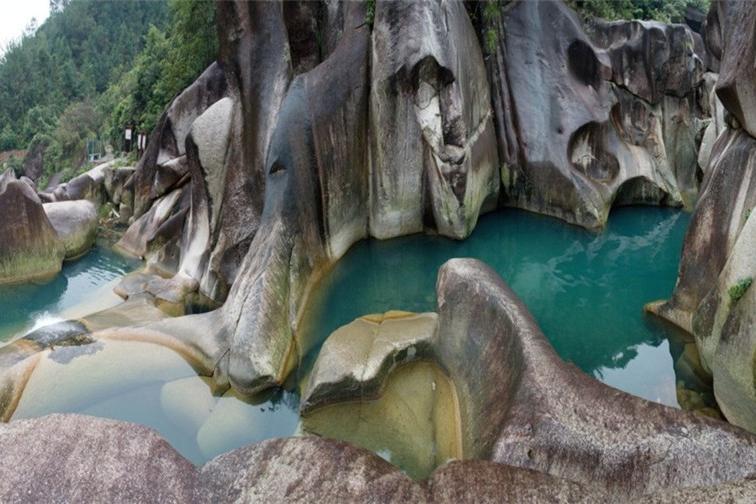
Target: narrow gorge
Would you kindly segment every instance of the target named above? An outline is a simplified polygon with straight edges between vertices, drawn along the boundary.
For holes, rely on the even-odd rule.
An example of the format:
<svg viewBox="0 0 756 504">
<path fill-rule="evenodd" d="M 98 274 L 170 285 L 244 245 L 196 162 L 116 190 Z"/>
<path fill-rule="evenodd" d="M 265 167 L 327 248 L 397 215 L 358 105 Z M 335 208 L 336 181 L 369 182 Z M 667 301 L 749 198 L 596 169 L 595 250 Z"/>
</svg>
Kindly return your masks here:
<svg viewBox="0 0 756 504">
<path fill-rule="evenodd" d="M 0 501 L 121 502 L 545 502 L 752 502 L 756 494 L 756 216 L 756 4 L 747 0 L 714 0 L 696 24 L 604 19 L 583 15 L 563 1 L 235 1 L 216 1 L 218 58 L 159 114 L 138 163 L 110 160 L 64 182 L 43 187 L 36 176 L 0 174 L 0 486 Z"/>
</svg>

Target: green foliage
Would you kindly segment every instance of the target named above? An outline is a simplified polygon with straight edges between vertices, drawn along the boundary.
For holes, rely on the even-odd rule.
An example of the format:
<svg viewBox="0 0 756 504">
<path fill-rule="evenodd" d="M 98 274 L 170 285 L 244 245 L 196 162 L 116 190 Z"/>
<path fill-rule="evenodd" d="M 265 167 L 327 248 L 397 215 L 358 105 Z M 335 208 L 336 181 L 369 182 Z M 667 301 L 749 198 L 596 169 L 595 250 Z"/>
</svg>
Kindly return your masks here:
<svg viewBox="0 0 756 504">
<path fill-rule="evenodd" d="M 167 21 L 168 10 L 164 2 L 98 2 L 91 0 L 56 0 L 51 4 L 52 12 L 47 21 L 36 30 L 31 29 L 20 39 L 9 44 L 0 60 L 0 124 L 10 125 L 13 132 L 5 137 L 14 139 L 13 148 L 24 148 L 38 132 L 49 133 L 55 129 L 58 117 L 70 103 L 93 99 L 107 87 L 131 63 L 142 47 L 142 37 L 150 22 L 163 27 Z"/>
<path fill-rule="evenodd" d="M 667 23 L 676 22 L 683 22 L 685 11 L 688 6 L 696 7 L 704 12 L 708 11 L 710 0 L 567 0 L 568 5 L 574 8 L 577 12 L 586 17 L 597 17 L 609 20 L 631 19 L 655 20 Z"/>
<path fill-rule="evenodd" d="M 16 148 L 17 144 L 17 136 L 9 124 L 5 124 L 5 125 L 0 132 L 0 151 L 11 150 Z"/>
<path fill-rule="evenodd" d="M 484 26 L 484 40 L 486 52 L 489 54 L 493 54 L 496 50 L 496 46 L 498 41 L 498 35 L 496 23 L 499 13 L 499 0 L 488 0 L 483 7 L 482 15 Z"/>
<path fill-rule="evenodd" d="M 728 292 L 731 302 L 734 303 L 741 299 L 746 292 L 752 284 L 753 280 L 751 277 L 747 277 L 741 279 L 729 288 Z"/>
<path fill-rule="evenodd" d="M 38 29 L 30 28 L 23 38 L 10 44 L 0 62 L 0 150 L 28 148 L 36 143 L 47 142 L 43 180 L 54 173 L 63 172 L 66 180 L 85 168 L 86 140 L 95 138 L 108 140 L 117 150 L 121 148 L 124 126 L 132 124 L 139 130 L 150 131 L 172 98 L 191 83 L 217 56 L 218 46 L 215 22 L 215 3 L 211 0 L 182 0 L 101 2 L 93 0 L 51 0 L 51 17 Z"/>
<path fill-rule="evenodd" d="M 375 14 L 375 0 L 367 0 L 366 4 L 365 23 L 372 28 L 374 22 Z"/>
<path fill-rule="evenodd" d="M 167 35 L 152 25 L 145 36 L 145 45 L 131 69 L 109 87 L 103 95 L 98 108 L 110 114 L 106 127 L 106 135 L 115 147 L 120 147 L 121 137 L 125 125 L 134 124 L 138 130 L 150 131 L 154 128 L 160 115 L 172 98 L 190 84 L 217 56 L 218 45 L 215 23 L 215 3 L 209 0 L 170 0 L 170 23 Z"/>
</svg>

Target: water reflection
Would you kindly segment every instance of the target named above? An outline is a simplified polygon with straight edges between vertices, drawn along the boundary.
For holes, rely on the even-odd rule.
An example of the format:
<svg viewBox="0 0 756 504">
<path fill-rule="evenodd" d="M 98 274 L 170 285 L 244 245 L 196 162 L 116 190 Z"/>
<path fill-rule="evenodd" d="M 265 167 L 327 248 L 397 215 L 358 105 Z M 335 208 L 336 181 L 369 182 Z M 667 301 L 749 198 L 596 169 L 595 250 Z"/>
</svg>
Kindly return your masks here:
<svg viewBox="0 0 756 504">
<path fill-rule="evenodd" d="M 676 406 L 674 366 L 664 328 L 649 322 L 643 314 L 643 305 L 648 301 L 668 297 L 674 287 L 682 242 L 689 215 L 676 210 L 648 207 L 632 207 L 613 210 L 606 230 L 598 235 L 553 219 L 515 210 L 507 209 L 482 217 L 472 237 L 462 242 L 420 235 L 386 241 L 364 241 L 354 246 L 322 282 L 304 325 L 315 347 L 302 367 L 307 368 L 323 339 L 335 329 L 361 315 L 390 310 L 425 311 L 436 309 L 435 282 L 438 268 L 451 257 L 475 257 L 491 265 L 524 301 L 559 354 L 585 371 L 616 387 L 645 398 Z"/>
</svg>

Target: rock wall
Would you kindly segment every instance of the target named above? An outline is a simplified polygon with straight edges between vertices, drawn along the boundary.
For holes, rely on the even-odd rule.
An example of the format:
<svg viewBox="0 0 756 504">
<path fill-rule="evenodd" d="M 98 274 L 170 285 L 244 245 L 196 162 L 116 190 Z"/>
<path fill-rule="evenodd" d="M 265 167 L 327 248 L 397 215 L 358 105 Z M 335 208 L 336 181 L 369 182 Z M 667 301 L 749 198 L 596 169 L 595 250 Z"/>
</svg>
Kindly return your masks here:
<svg viewBox="0 0 756 504">
<path fill-rule="evenodd" d="M 495 30 L 497 40 L 488 65 L 496 117 L 504 204 L 558 217 L 589 228 L 602 228 L 613 205 L 636 204 L 691 205 L 697 191 L 696 168 L 697 136 L 704 114 L 698 102 L 702 87 L 703 63 L 695 53 L 693 35 L 686 26 L 634 21 L 606 22 L 597 20 L 584 28 L 576 15 L 560 2 L 521 2 L 501 7 L 498 17 L 489 23 L 487 30 Z"/>
<path fill-rule="evenodd" d="M 713 375 L 714 394 L 723 413 L 730 422 L 756 433 L 756 339 L 756 298 L 751 285 L 756 274 L 756 239 L 752 211 L 756 204 L 756 139 L 749 124 L 756 105 L 750 101 L 756 90 L 752 65 L 743 63 L 752 59 L 755 36 L 756 8 L 752 2 L 714 2 L 707 18 L 706 40 L 711 52 L 717 56 L 720 75 L 715 87 L 717 97 L 726 110 L 724 127 L 709 153 L 701 192 L 684 243 L 677 284 L 670 300 L 649 304 L 647 309 L 683 328 L 693 335 L 699 350 L 703 367 Z"/>
</svg>

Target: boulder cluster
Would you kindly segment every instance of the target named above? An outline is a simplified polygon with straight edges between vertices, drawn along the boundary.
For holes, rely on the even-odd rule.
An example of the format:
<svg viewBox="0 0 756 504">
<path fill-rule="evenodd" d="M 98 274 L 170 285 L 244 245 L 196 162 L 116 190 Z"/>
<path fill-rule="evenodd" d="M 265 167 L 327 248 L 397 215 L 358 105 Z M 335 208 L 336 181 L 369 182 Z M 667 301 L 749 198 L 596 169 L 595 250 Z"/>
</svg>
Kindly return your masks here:
<svg viewBox="0 0 756 504">
<path fill-rule="evenodd" d="M 100 167 L 44 193 L 8 174 L 0 178 L 0 214 L 20 216 L 0 222 L 0 281 L 57 272 L 64 257 L 76 257 L 92 244 L 98 202 L 110 201 L 128 228 L 116 247 L 147 262 L 144 270 L 125 277 L 116 290 L 127 302 L 103 312 L 34 333 L 0 349 L 0 419 L 9 420 L 55 346 L 85 346 L 108 340 L 135 340 L 169 346 L 220 387 L 247 396 L 282 385 L 315 344 L 300 326 L 310 293 L 325 272 L 358 240 L 430 232 L 461 240 L 472 232 L 481 213 L 508 205 L 550 215 L 590 229 L 602 229 L 613 205 L 647 204 L 695 207 L 672 299 L 647 307 L 694 335 L 704 369 L 712 374 L 715 395 L 729 424 L 645 401 L 601 384 L 559 358 L 522 303 L 490 268 L 474 260 L 451 260 L 440 269 L 437 286 L 438 313 L 366 315 L 330 335 L 302 389 L 301 433 L 329 436 L 329 427 L 370 408 L 373 424 L 355 425 L 356 432 L 381 423 L 419 449 L 406 455 L 417 468 L 417 483 L 371 452 L 314 436 L 272 440 L 224 454 L 196 469 L 152 432 L 132 425 L 77 416 L 55 416 L 0 424 L 0 447 L 8 460 L 0 468 L 0 500 L 137 500 L 191 502 L 243 500 L 582 501 L 618 500 L 664 502 L 755 498 L 756 437 L 740 427 L 756 433 L 756 290 L 751 287 L 756 263 L 756 109 L 756 5 L 747 1 L 715 0 L 699 35 L 686 26 L 636 21 L 583 21 L 561 1 L 497 1 L 494 16 L 473 1 L 237 2 L 218 3 L 219 59 L 167 107 L 136 168 Z M 415 424 L 379 401 L 386 395 L 413 402 Z M 189 315 L 198 299 L 217 310 Z"/>
</svg>

